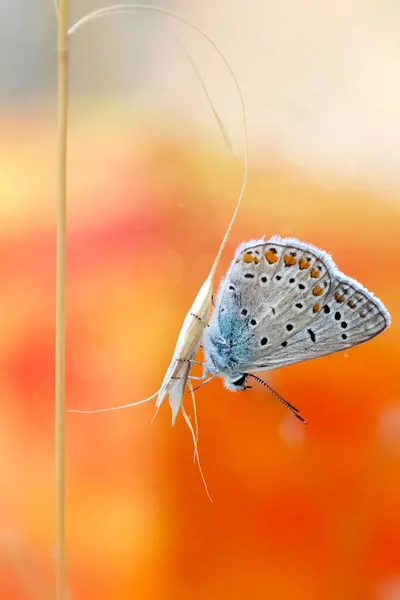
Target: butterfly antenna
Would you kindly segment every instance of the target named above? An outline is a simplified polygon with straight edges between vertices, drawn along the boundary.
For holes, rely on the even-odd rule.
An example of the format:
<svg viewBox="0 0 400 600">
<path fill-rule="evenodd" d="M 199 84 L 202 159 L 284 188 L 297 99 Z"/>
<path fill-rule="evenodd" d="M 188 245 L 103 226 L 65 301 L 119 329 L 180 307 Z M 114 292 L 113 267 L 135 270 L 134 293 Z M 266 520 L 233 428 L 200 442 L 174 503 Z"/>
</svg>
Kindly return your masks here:
<svg viewBox="0 0 400 600">
<path fill-rule="evenodd" d="M 254 379 L 261 384 L 287 408 L 295 417 L 305 424 L 308 422 L 299 414 L 299 410 L 293 405 L 287 401 L 267 383 L 259 377 L 249 373 L 248 375 Z"/>
</svg>

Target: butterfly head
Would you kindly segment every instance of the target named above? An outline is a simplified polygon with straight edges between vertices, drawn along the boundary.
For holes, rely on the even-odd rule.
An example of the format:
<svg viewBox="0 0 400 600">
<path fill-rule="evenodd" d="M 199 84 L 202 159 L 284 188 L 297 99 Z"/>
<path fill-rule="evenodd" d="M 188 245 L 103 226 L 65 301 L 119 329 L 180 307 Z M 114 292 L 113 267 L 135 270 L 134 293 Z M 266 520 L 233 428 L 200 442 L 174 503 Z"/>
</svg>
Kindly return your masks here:
<svg viewBox="0 0 400 600">
<path fill-rule="evenodd" d="M 223 380 L 225 388 L 229 389 L 231 391 L 244 391 L 249 387 L 245 384 L 247 383 L 248 376 L 247 372 L 242 374 L 238 374 L 234 376 L 223 376 Z"/>
</svg>

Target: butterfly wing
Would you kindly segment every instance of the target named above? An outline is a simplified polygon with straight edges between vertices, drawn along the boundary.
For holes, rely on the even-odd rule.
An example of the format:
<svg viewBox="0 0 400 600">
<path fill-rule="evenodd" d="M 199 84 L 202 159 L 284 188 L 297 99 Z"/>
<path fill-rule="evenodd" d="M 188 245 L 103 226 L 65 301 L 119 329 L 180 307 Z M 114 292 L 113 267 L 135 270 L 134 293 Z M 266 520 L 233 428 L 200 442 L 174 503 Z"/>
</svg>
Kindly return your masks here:
<svg viewBox="0 0 400 600">
<path fill-rule="evenodd" d="M 330 256 L 317 248 L 295 239 L 274 236 L 269 240 L 254 241 L 242 245 L 238 250 L 218 295 L 213 321 L 217 318 L 220 334 L 231 344 L 231 351 L 241 372 L 272 369 L 342 350 L 367 340 L 381 332 L 388 326 L 390 319 L 385 307 L 357 282 L 346 277 L 337 270 Z"/>
<path fill-rule="evenodd" d="M 338 272 L 333 285 L 323 304 L 319 313 L 308 325 L 287 338 L 285 342 L 271 350 L 263 356 L 256 357 L 249 370 L 269 370 L 342 351 L 367 341 L 380 333 L 390 325 L 390 315 L 380 300 L 376 298 L 365 288 L 360 283 Z"/>
</svg>

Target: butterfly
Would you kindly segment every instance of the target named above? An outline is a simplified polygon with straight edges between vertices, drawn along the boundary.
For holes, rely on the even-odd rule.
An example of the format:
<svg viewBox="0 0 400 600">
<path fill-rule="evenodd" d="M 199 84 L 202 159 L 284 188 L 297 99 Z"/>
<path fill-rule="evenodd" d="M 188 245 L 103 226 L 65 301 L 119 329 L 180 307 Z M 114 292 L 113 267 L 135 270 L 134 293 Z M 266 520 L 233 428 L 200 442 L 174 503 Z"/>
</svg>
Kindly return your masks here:
<svg viewBox="0 0 400 600">
<path fill-rule="evenodd" d="M 385 330 L 391 322 L 390 315 L 383 303 L 358 282 L 339 271 L 330 256 L 325 252 L 309 244 L 294 238 L 285 238 L 275 235 L 268 240 L 262 239 L 243 243 L 238 249 L 228 271 L 219 288 L 213 313 L 204 334 L 204 349 L 205 359 L 203 376 L 222 377 L 226 388 L 232 391 L 247 390 L 248 377 L 252 377 L 264 385 L 299 419 L 304 422 L 297 408 L 285 400 L 261 379 L 250 373 L 270 370 L 324 356 L 347 349 L 369 340 Z"/>
</svg>

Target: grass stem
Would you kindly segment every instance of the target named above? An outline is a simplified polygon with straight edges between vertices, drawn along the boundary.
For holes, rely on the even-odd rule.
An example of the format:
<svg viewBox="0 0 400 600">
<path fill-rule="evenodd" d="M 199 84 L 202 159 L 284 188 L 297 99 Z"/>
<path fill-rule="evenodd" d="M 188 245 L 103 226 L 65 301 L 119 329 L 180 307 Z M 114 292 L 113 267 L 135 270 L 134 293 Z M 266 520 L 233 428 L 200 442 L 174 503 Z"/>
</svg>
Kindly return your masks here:
<svg viewBox="0 0 400 600">
<path fill-rule="evenodd" d="M 55 522 L 56 600 L 66 600 L 67 596 L 65 561 L 65 357 L 66 335 L 66 219 L 67 197 L 67 141 L 68 105 L 68 0 L 59 0 L 58 7 L 58 145 L 57 162 L 58 166 L 57 189 L 57 245 L 56 268 L 56 320 L 55 343 Z"/>
</svg>

